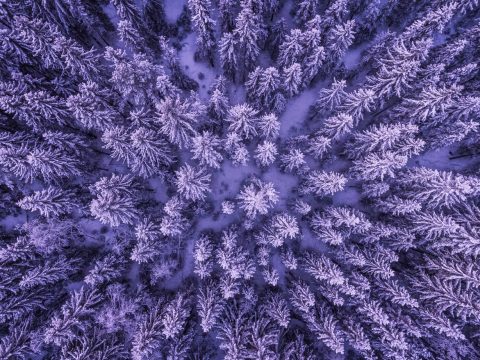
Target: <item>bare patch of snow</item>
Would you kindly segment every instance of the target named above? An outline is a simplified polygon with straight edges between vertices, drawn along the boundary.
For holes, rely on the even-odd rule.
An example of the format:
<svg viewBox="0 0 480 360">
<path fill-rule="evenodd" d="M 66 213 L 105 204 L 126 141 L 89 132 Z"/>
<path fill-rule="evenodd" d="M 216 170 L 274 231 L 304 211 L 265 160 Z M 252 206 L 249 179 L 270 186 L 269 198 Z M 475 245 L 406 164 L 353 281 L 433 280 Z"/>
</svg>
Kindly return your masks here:
<svg viewBox="0 0 480 360">
<path fill-rule="evenodd" d="M 166 15 L 167 20 L 172 23 L 176 22 L 182 11 L 185 4 L 186 4 L 186 0 L 167 0 L 165 1 L 164 2 L 164 8 Z"/>
<path fill-rule="evenodd" d="M 199 94 L 201 99 L 206 100 L 209 98 L 208 92 L 213 82 L 219 73 L 203 62 L 197 62 L 194 60 L 194 56 L 196 49 L 196 36 L 193 34 L 189 34 L 182 44 L 182 48 L 178 56 L 183 69 L 187 75 L 199 83 Z"/>
</svg>

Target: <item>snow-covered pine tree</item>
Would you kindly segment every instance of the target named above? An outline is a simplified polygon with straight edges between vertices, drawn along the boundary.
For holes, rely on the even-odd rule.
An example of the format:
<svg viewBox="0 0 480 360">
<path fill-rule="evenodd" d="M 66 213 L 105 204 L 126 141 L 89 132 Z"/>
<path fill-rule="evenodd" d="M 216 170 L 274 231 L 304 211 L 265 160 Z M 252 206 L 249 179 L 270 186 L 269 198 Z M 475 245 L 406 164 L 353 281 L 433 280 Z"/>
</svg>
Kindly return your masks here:
<svg viewBox="0 0 480 360">
<path fill-rule="evenodd" d="M 307 194 L 313 194 L 317 196 L 333 195 L 335 193 L 343 190 L 346 184 L 347 180 L 344 176 L 338 173 L 332 172 L 328 172 L 315 170 L 307 174 L 304 182 L 301 187 L 301 191 Z"/>
<path fill-rule="evenodd" d="M 253 181 L 243 187 L 237 197 L 240 208 L 244 210 L 249 218 L 254 218 L 259 214 L 265 215 L 273 206 L 278 200 L 278 193 L 274 186 L 274 184 L 269 182 L 267 183 L 261 181 L 255 178 Z"/>
<path fill-rule="evenodd" d="M 229 78 L 235 79 L 235 75 L 238 68 L 240 60 L 238 59 L 238 55 L 236 51 L 237 42 L 233 33 L 229 32 L 225 32 L 220 40 L 218 45 L 218 49 L 220 54 L 220 59 L 224 74 Z"/>
<path fill-rule="evenodd" d="M 264 142 L 258 145 L 255 151 L 255 158 L 261 166 L 268 166 L 272 164 L 275 160 L 277 153 L 278 153 L 276 145 L 273 142 L 269 141 L 264 141 Z"/>
<path fill-rule="evenodd" d="M 196 136 L 192 139 L 192 149 L 193 156 L 192 158 L 199 161 L 200 165 L 205 166 L 209 166 L 215 168 L 219 168 L 221 162 L 223 158 L 219 150 L 221 143 L 220 139 L 215 135 L 209 131 L 205 131 L 200 134 Z"/>
<path fill-rule="evenodd" d="M 133 180 L 130 176 L 120 175 L 113 175 L 109 178 L 105 177 L 96 182 L 92 188 L 96 196 L 90 204 L 90 210 L 93 216 L 103 223 L 115 227 L 124 224 L 132 225 L 137 219 L 139 214 L 136 205 L 135 189 L 133 189 Z"/>
<path fill-rule="evenodd" d="M 70 213 L 73 210 L 78 207 L 74 200 L 72 192 L 55 187 L 50 186 L 43 190 L 34 192 L 32 195 L 25 197 L 17 203 L 22 209 L 32 211 L 38 211 L 42 216 L 51 217 Z"/>
<path fill-rule="evenodd" d="M 171 143 L 177 145 L 181 148 L 186 147 L 190 142 L 192 136 L 196 135 L 195 125 L 204 114 L 205 110 L 205 106 L 201 104 L 198 100 L 194 98 L 182 99 L 178 97 L 173 98 L 167 98 L 156 104 L 157 116 L 156 120 L 159 124 L 161 133 L 167 137 Z"/>
<path fill-rule="evenodd" d="M 235 26 L 233 33 L 237 42 L 237 48 L 241 57 L 241 67 L 245 73 L 254 67 L 260 52 L 261 45 L 266 35 L 265 31 L 263 28 L 262 22 L 254 10 L 251 1 L 245 1 L 241 3 L 241 9 L 235 20 Z"/>
<path fill-rule="evenodd" d="M 211 179 L 211 175 L 203 168 L 196 168 L 186 164 L 179 169 L 176 173 L 175 183 L 177 187 L 179 194 L 183 196 L 187 200 L 196 201 L 200 200 L 204 200 L 207 195 L 206 193 L 209 191 L 209 187 Z"/>
<path fill-rule="evenodd" d="M 278 61 L 281 66 L 285 67 L 289 67 L 296 63 L 301 63 L 304 53 L 304 48 L 302 43 L 302 39 L 303 35 L 300 29 L 292 29 L 289 35 L 286 36 L 284 41 L 281 43 Z"/>
<path fill-rule="evenodd" d="M 80 84 L 78 94 L 69 96 L 66 103 L 67 107 L 73 114 L 76 120 L 83 126 L 88 129 L 94 129 L 102 131 L 110 127 L 113 123 L 117 115 L 111 106 L 108 101 L 108 93 L 105 89 L 101 89 L 97 83 L 90 81 L 85 83 Z"/>
<path fill-rule="evenodd" d="M 257 131 L 258 113 L 254 108 L 247 104 L 239 104 L 241 105 L 236 105 L 229 109 L 226 120 L 229 124 L 228 130 L 238 134 L 238 135 L 247 139 L 257 135 Z"/>
<path fill-rule="evenodd" d="M 301 65 L 298 63 L 293 63 L 290 67 L 284 68 L 283 73 L 283 87 L 286 93 L 291 97 L 297 95 L 300 91 L 302 86 L 302 82 L 303 76 Z"/>
<path fill-rule="evenodd" d="M 198 47 L 197 52 L 199 58 L 208 60 L 213 67 L 213 55 L 216 42 L 214 29 L 215 23 L 211 16 L 211 12 L 210 9 L 211 5 L 209 0 L 189 0 L 188 5 L 197 35 L 197 45 Z"/>
</svg>

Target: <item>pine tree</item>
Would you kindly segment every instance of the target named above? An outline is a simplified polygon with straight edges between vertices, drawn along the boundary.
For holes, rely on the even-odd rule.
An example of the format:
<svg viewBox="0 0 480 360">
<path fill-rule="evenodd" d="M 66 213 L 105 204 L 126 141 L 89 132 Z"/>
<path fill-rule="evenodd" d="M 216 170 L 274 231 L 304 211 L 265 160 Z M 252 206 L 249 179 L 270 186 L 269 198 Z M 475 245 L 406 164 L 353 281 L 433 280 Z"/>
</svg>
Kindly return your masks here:
<svg viewBox="0 0 480 360">
<path fill-rule="evenodd" d="M 324 88 L 319 92 L 318 97 L 313 107 L 316 114 L 320 113 L 324 111 L 330 111 L 334 109 L 343 102 L 347 94 L 344 90 L 346 86 L 346 81 L 342 80 L 338 81 L 334 79 L 332 84 L 331 84 L 330 88 Z"/>
<path fill-rule="evenodd" d="M 239 240 L 238 233 L 233 229 L 224 230 L 221 238 L 222 242 L 222 246 L 217 252 L 217 261 L 220 266 L 226 273 L 231 280 L 229 282 L 235 286 L 235 281 L 239 279 L 245 279 L 247 280 L 252 278 L 256 269 L 255 263 L 251 255 L 244 247 L 239 244 Z"/>
<path fill-rule="evenodd" d="M 276 145 L 272 142 L 268 141 L 264 141 L 264 142 L 258 145 L 255 151 L 255 158 L 261 166 L 268 166 L 274 162 L 277 154 L 277 149 Z"/>
<path fill-rule="evenodd" d="M 367 83 L 379 98 L 389 98 L 394 94 L 400 97 L 403 93 L 411 88 L 420 68 L 420 62 L 415 60 L 411 61 L 403 61 L 399 63 L 398 59 L 391 59 L 395 61 L 392 65 L 386 61 L 381 63 L 381 67 L 377 74 L 367 78 Z"/>
<path fill-rule="evenodd" d="M 457 223 L 453 217 L 442 213 L 428 212 L 424 213 L 416 214 L 413 218 L 414 231 L 424 236 L 426 240 L 439 240 L 443 237 L 452 238 L 458 233 L 461 233 L 462 227 Z"/>
<path fill-rule="evenodd" d="M 412 124 L 405 124 L 395 123 L 393 124 L 381 124 L 377 126 L 372 126 L 361 132 L 354 133 L 351 142 L 346 145 L 346 151 L 350 158 L 354 159 L 359 158 L 373 152 L 378 152 L 393 151 L 396 153 L 409 156 L 410 150 L 409 145 L 411 144 L 409 140 L 420 131 L 417 126 Z"/>
<path fill-rule="evenodd" d="M 354 121 L 353 117 L 344 113 L 340 113 L 336 115 L 328 118 L 324 122 L 322 127 L 321 132 L 330 138 L 334 140 L 341 138 L 344 135 L 350 133 L 354 125 Z"/>
<path fill-rule="evenodd" d="M 220 320 L 216 337 L 220 343 L 220 348 L 226 352 L 225 359 L 230 360 L 238 359 L 239 360 L 246 360 L 248 355 L 247 342 L 248 329 L 250 325 L 250 320 L 247 314 L 244 310 L 228 306 Z"/>
<path fill-rule="evenodd" d="M 210 332 L 220 320 L 220 318 L 224 305 L 222 300 L 218 296 L 218 287 L 208 282 L 205 286 L 200 289 L 198 295 L 197 310 L 201 320 L 200 324 L 204 333 Z"/>
<path fill-rule="evenodd" d="M 415 294 L 423 301 L 427 302 L 439 312 L 446 312 L 452 316 L 457 317 L 465 321 L 467 318 L 478 319 L 478 305 L 473 299 L 471 294 L 463 292 L 461 286 L 457 286 L 454 282 L 444 280 L 436 276 L 430 276 L 424 273 L 420 273 L 416 278 L 411 281 L 415 290 Z"/>
<path fill-rule="evenodd" d="M 165 310 L 162 301 L 160 300 L 150 308 L 148 313 L 140 322 L 135 332 L 132 344 L 131 356 L 135 360 L 141 360 L 150 357 L 156 351 L 158 351 L 163 342 L 162 325 L 162 318 Z"/>
<path fill-rule="evenodd" d="M 263 138 L 268 139 L 275 139 L 279 135 L 280 127 L 280 123 L 277 116 L 271 113 L 261 116 L 258 120 L 257 126 L 260 134 Z"/>
<path fill-rule="evenodd" d="M 272 295 L 268 297 L 267 302 L 265 306 L 266 314 L 276 322 L 280 327 L 284 328 L 288 328 L 290 321 L 291 316 L 289 307 L 287 301 L 279 295 Z"/>
<path fill-rule="evenodd" d="M 407 157 L 390 152 L 386 152 L 382 154 L 373 153 L 360 160 L 354 161 L 354 165 L 351 172 L 361 179 L 368 180 L 375 180 L 380 179 L 382 182 L 385 177 L 395 177 L 397 171 L 406 165 L 408 159 Z"/>
<path fill-rule="evenodd" d="M 278 200 L 278 193 L 275 189 L 273 183 L 264 183 L 259 180 L 255 180 L 249 184 L 244 186 L 237 197 L 240 208 L 244 210 L 248 218 L 255 218 L 259 214 L 266 215 L 269 210 Z"/>
<path fill-rule="evenodd" d="M 405 172 L 398 181 L 406 188 L 405 194 L 410 198 L 419 202 L 423 205 L 431 209 L 442 208 L 450 208 L 465 202 L 467 199 L 476 194 L 475 187 L 478 179 L 472 177 L 468 177 L 450 172 L 419 167 Z"/>
<path fill-rule="evenodd" d="M 315 297 L 313 293 L 309 287 L 304 281 L 299 280 L 292 282 L 291 287 L 289 293 L 291 297 L 291 302 L 295 310 L 296 310 L 302 314 L 308 314 L 312 309 L 315 305 Z"/>
<path fill-rule="evenodd" d="M 144 218 L 135 228 L 135 234 L 138 241 L 132 251 L 130 258 L 134 261 L 141 264 L 144 263 L 151 263 L 160 253 L 162 248 L 164 232 L 161 225 L 148 218 Z"/>
<path fill-rule="evenodd" d="M 448 108 L 453 106 L 454 102 L 455 96 L 459 94 L 462 89 L 460 86 L 454 85 L 450 87 L 438 87 L 430 86 L 422 90 L 422 91 L 417 98 L 406 98 L 398 110 L 399 115 L 407 115 L 412 119 L 421 124 L 430 119 L 438 115 L 442 115 Z"/>
<path fill-rule="evenodd" d="M 380 288 L 380 297 L 387 299 L 393 303 L 412 308 L 418 308 L 419 305 L 416 299 L 411 296 L 407 289 L 401 286 L 396 280 L 390 279 L 385 280 L 380 278 L 376 285 Z"/>
<path fill-rule="evenodd" d="M 44 341 L 48 344 L 52 343 L 58 346 L 64 344 L 69 340 L 75 337 L 74 328 L 82 328 L 82 324 L 81 317 L 87 315 L 102 299 L 100 295 L 94 290 L 89 290 L 83 287 L 78 291 L 73 293 L 68 300 L 62 307 L 62 313 L 54 316 L 49 327 L 47 327 L 44 336 Z"/>
<path fill-rule="evenodd" d="M 0 342 L 0 356 L 5 359 L 12 358 L 26 358 L 34 354 L 36 350 L 31 342 L 31 333 L 30 335 L 31 327 L 31 319 L 26 319 L 12 325 L 10 331 L 8 335 L 4 336 Z"/>
<path fill-rule="evenodd" d="M 85 80 L 90 80 L 98 73 L 98 60 L 93 50 L 88 51 L 84 51 L 82 47 L 73 40 L 65 38 L 60 32 L 58 28 L 49 22 L 45 22 L 40 19 L 30 20 L 23 16 L 15 16 L 14 21 L 15 30 L 14 35 L 15 40 L 26 47 L 36 59 L 38 57 L 43 65 L 48 68 L 66 70 L 74 76 L 81 76 Z"/>
<path fill-rule="evenodd" d="M 131 147 L 134 154 L 131 165 L 132 170 L 141 176 L 147 178 L 160 173 L 161 166 L 169 166 L 175 161 L 169 145 L 162 136 L 160 136 L 156 131 L 141 127 L 139 127 L 130 135 Z"/>
<path fill-rule="evenodd" d="M 202 279 L 202 280 L 210 276 L 213 270 L 214 263 L 213 258 L 214 249 L 212 241 L 208 235 L 201 235 L 198 240 L 195 241 L 194 254 L 194 273 Z"/>
<path fill-rule="evenodd" d="M 329 33 L 330 46 L 328 49 L 330 53 L 330 58 L 333 60 L 341 58 L 345 53 L 348 48 L 353 42 L 355 34 L 354 28 L 355 28 L 355 20 L 350 20 L 344 23 L 336 25 Z"/>
<path fill-rule="evenodd" d="M 308 142 L 308 146 L 307 149 L 308 153 L 313 155 L 316 159 L 322 159 L 330 151 L 331 147 L 332 140 L 328 137 L 324 136 L 322 131 L 318 131 Z"/>
<path fill-rule="evenodd" d="M 124 43 L 133 51 L 144 52 L 144 48 L 142 36 L 135 26 L 128 20 L 121 20 L 118 24 L 118 32 L 120 40 Z"/>
<path fill-rule="evenodd" d="M 247 0 L 241 4 L 241 10 L 235 21 L 235 28 L 233 33 L 238 42 L 238 46 L 242 59 L 243 68 L 247 71 L 251 69 L 255 64 L 260 51 L 260 45 L 265 37 L 265 32 L 262 26 L 262 22 L 253 10 L 249 2 Z"/>
<path fill-rule="evenodd" d="M 108 254 L 96 262 L 95 262 L 92 268 L 89 272 L 84 281 L 91 286 L 98 286 L 102 284 L 111 282 L 113 280 L 120 278 L 122 273 L 122 267 L 121 262 L 112 254 Z"/>
<path fill-rule="evenodd" d="M 135 194 L 132 190 L 132 178 L 128 176 L 121 176 L 113 175 L 109 178 L 102 178 L 94 184 L 96 198 L 90 203 L 90 210 L 93 216 L 105 224 L 116 227 L 122 224 L 132 224 L 137 220 L 138 214 L 135 202 Z"/>
<path fill-rule="evenodd" d="M 23 275 L 18 285 L 23 289 L 27 289 L 38 286 L 47 286 L 58 282 L 67 279 L 71 273 L 75 271 L 74 263 L 70 262 L 64 258 L 60 258 L 54 261 L 50 261 L 33 268 Z"/>
<path fill-rule="evenodd" d="M 307 166 L 303 152 L 297 148 L 293 148 L 286 153 L 280 156 L 280 161 L 284 170 L 288 172 L 292 172 L 305 173 Z"/>
<path fill-rule="evenodd" d="M 378 200 L 378 206 L 381 210 L 392 214 L 397 216 L 400 215 L 412 214 L 420 211 L 422 207 L 421 203 L 415 200 L 403 199 L 395 195 L 387 198 L 383 200 Z"/>
<path fill-rule="evenodd" d="M 77 207 L 73 198 L 72 193 L 55 187 L 50 186 L 43 190 L 34 192 L 34 194 L 25 197 L 17 203 L 22 209 L 32 211 L 38 211 L 43 216 L 50 217 L 69 213 Z"/>
<path fill-rule="evenodd" d="M 46 145 L 74 155 L 80 158 L 82 154 L 89 146 L 87 139 L 81 135 L 74 134 L 74 133 L 59 131 L 45 131 L 42 135 L 43 140 L 44 140 Z"/>
<path fill-rule="evenodd" d="M 237 42 L 233 33 L 225 32 L 220 41 L 218 46 L 220 55 L 220 59 L 223 70 L 225 75 L 229 78 L 234 79 L 238 66 L 239 61 L 237 51 L 236 53 Z"/>
<path fill-rule="evenodd" d="M 228 113 L 226 120 L 229 124 L 228 130 L 235 132 L 240 136 L 246 139 L 257 135 L 257 128 L 256 124 L 258 121 L 258 112 L 248 104 L 242 104 L 231 107 Z"/>
<path fill-rule="evenodd" d="M 11 115 L 17 120 L 27 125 L 37 132 L 49 127 L 56 125 L 65 125 L 69 123 L 70 113 L 60 98 L 44 90 L 32 91 L 13 89 L 16 94 L 9 94 L 10 91 L 6 91 L 0 99 L 0 105 L 3 111 Z"/>
<path fill-rule="evenodd" d="M 313 316 L 309 316 L 307 319 L 307 326 L 318 339 L 322 342 L 331 350 L 338 354 L 344 354 L 344 341 L 343 334 L 339 328 L 338 330 L 338 323 L 335 319 L 332 314 L 328 313 L 325 308 L 320 308 L 319 312 L 319 316 L 318 320 Z"/>
<path fill-rule="evenodd" d="M 26 156 L 27 170 L 29 167 L 30 175 L 26 177 L 31 181 L 35 178 L 42 178 L 46 183 L 57 182 L 62 178 L 70 178 L 74 176 L 78 176 L 80 174 L 79 163 L 78 159 L 63 151 L 57 149 L 40 147 L 36 147 L 29 153 Z"/>
<path fill-rule="evenodd" d="M 197 33 L 197 44 L 199 57 L 207 59 L 213 67 L 213 53 L 215 44 L 214 25 L 215 25 L 214 21 L 211 17 L 210 10 L 211 5 L 209 0 L 189 0 L 188 3 L 189 8 L 192 15 L 192 19 Z"/>
<path fill-rule="evenodd" d="M 223 120 L 226 115 L 228 108 L 229 104 L 229 100 L 227 95 L 226 82 L 227 81 L 224 76 L 219 76 L 212 87 L 212 93 L 209 101 L 208 108 L 208 114 L 212 117 L 218 120 Z"/>
<path fill-rule="evenodd" d="M 222 32 L 227 33 L 231 32 L 234 28 L 235 24 L 235 15 L 237 2 L 233 0 L 220 0 L 218 6 L 218 11 L 221 22 Z"/>
<path fill-rule="evenodd" d="M 349 115 L 351 115 L 356 123 L 362 119 L 364 115 L 363 113 L 372 111 L 375 107 L 376 96 L 373 90 L 360 88 L 352 93 L 346 95 L 343 103 L 341 109 Z"/>
<path fill-rule="evenodd" d="M 261 72 L 258 83 L 258 88 L 253 91 L 256 97 L 264 107 L 276 112 L 281 112 L 283 109 L 283 104 L 285 100 L 283 99 L 283 95 L 281 92 L 281 76 L 276 68 L 270 67 Z"/>
<path fill-rule="evenodd" d="M 141 20 L 139 12 L 133 0 L 111 0 L 111 1 L 115 8 L 120 19 L 123 20 L 127 20 L 131 22 L 137 26 L 139 25 Z"/>
<path fill-rule="evenodd" d="M 334 286 L 340 286 L 346 283 L 346 279 L 343 273 L 338 266 L 329 259 L 321 254 L 315 255 L 316 254 L 307 253 L 305 257 L 305 271 L 312 276 L 318 281 L 326 282 L 328 284 Z"/>
<path fill-rule="evenodd" d="M 162 1 L 156 0 L 147 0 L 144 4 L 142 11 L 142 17 L 144 20 L 146 27 L 150 30 L 155 34 L 160 35 L 164 35 L 169 29 L 169 25 L 167 22 L 164 5 Z"/>
<path fill-rule="evenodd" d="M 294 239 L 298 234 L 299 236 L 300 230 L 296 218 L 286 213 L 275 215 L 272 219 L 271 224 L 271 228 L 276 237 L 279 237 L 283 239 Z"/>
<path fill-rule="evenodd" d="M 268 318 L 260 317 L 254 320 L 251 326 L 247 339 L 249 347 L 248 354 L 249 352 L 248 358 L 271 358 L 276 356 L 276 347 L 278 343 L 279 335 L 279 331 L 273 323 Z"/>
<path fill-rule="evenodd" d="M 135 104 L 139 105 L 143 105 L 149 102 L 156 100 L 157 83 L 157 75 L 161 75 L 163 72 L 161 67 L 152 63 L 145 54 L 135 53 L 132 59 L 129 58 L 124 50 L 107 47 L 104 55 L 106 59 L 113 64 L 113 69 L 110 81 L 112 82 L 113 86 L 119 93 L 124 103 L 131 101 Z"/>
<path fill-rule="evenodd" d="M 164 311 L 161 322 L 163 326 L 162 333 L 166 339 L 174 338 L 178 336 L 183 329 L 190 312 L 188 300 L 184 294 L 180 293 L 171 301 L 166 305 Z"/>
<path fill-rule="evenodd" d="M 189 144 L 192 136 L 196 135 L 197 132 L 194 127 L 198 121 L 199 117 L 203 116 L 205 110 L 204 106 L 195 99 L 190 98 L 190 99 L 183 100 L 178 97 L 174 98 L 167 98 L 161 101 L 156 105 L 157 111 L 157 120 L 160 126 L 160 131 L 174 144 L 182 148 Z"/>
<path fill-rule="evenodd" d="M 102 136 L 102 140 L 106 149 L 111 151 L 111 156 L 115 159 L 122 160 L 129 165 L 134 163 L 135 154 L 130 143 L 129 134 L 128 129 L 124 127 L 116 126 L 105 131 Z"/>
<path fill-rule="evenodd" d="M 197 201 L 200 200 L 204 200 L 208 191 L 211 177 L 209 173 L 207 173 L 205 169 L 201 168 L 194 168 L 187 164 L 183 166 L 176 172 L 176 176 L 175 183 L 177 187 L 179 193 L 187 200 Z"/>
<path fill-rule="evenodd" d="M 342 175 L 338 173 L 332 172 L 328 172 L 315 170 L 307 174 L 307 175 L 301 188 L 302 192 L 307 193 L 311 193 L 320 196 L 331 195 L 335 193 L 344 189 L 347 179 Z"/>
<path fill-rule="evenodd" d="M 317 0 L 299 0 L 296 6 L 297 6 L 296 12 L 295 15 L 297 22 L 304 22 L 311 19 L 312 18 L 317 14 L 319 9 L 319 5 Z"/>
<path fill-rule="evenodd" d="M 303 73 L 303 85 L 310 85 L 315 78 L 319 75 L 324 64 L 326 58 L 325 51 L 324 47 L 320 46 L 315 46 L 306 57 L 304 63 L 305 65 L 305 69 Z"/>
<path fill-rule="evenodd" d="M 200 165 L 209 166 L 215 168 L 220 168 L 220 164 L 223 158 L 221 154 L 218 150 L 218 148 L 221 144 L 220 140 L 217 136 L 212 133 L 208 131 L 204 131 L 204 132 L 196 136 L 192 140 L 192 150 L 193 156 L 192 158 L 199 161 Z"/>
<path fill-rule="evenodd" d="M 302 81 L 303 75 L 301 66 L 297 62 L 288 67 L 283 70 L 283 87 L 287 94 L 291 97 L 297 95 L 300 91 L 302 85 Z"/>
<path fill-rule="evenodd" d="M 281 66 L 285 67 L 289 67 L 296 63 L 301 63 L 304 53 L 304 49 L 302 45 L 302 39 L 303 35 L 300 29 L 292 29 L 280 46 L 280 51 L 278 61 Z"/>
<path fill-rule="evenodd" d="M 468 262 L 468 259 L 460 256 L 452 256 L 454 257 L 442 258 L 428 257 L 427 260 L 426 268 L 431 271 L 437 271 L 442 273 L 445 280 L 450 281 L 460 281 L 464 283 L 469 287 L 478 288 L 480 287 L 480 275 L 478 267 L 473 263 Z"/>
</svg>

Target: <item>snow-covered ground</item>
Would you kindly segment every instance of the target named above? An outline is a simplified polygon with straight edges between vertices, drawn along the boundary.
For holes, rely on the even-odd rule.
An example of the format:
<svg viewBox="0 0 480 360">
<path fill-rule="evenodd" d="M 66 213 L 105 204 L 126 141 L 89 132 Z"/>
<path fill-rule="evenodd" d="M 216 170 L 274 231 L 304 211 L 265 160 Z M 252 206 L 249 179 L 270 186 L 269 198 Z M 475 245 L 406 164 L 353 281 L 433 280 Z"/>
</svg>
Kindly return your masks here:
<svg viewBox="0 0 480 360">
<path fill-rule="evenodd" d="M 218 75 L 218 70 L 214 70 L 213 68 L 208 66 L 203 62 L 197 62 L 194 60 L 194 56 L 196 49 L 196 38 L 195 34 L 189 34 L 182 43 L 182 48 L 178 54 L 180 63 L 183 69 L 187 75 L 199 83 L 199 95 L 202 100 L 207 101 L 209 97 L 208 92 L 213 82 Z"/>
<path fill-rule="evenodd" d="M 165 0 L 164 3 L 164 7 L 167 19 L 170 23 L 175 23 L 182 11 L 184 6 L 186 5 L 186 0 Z"/>
</svg>

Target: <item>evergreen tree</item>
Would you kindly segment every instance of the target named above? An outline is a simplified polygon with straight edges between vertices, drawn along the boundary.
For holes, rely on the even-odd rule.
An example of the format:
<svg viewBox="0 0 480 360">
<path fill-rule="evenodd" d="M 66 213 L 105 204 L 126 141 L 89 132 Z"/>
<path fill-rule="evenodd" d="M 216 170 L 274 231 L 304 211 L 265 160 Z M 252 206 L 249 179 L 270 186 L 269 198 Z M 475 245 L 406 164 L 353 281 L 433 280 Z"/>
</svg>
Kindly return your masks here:
<svg viewBox="0 0 480 360">
<path fill-rule="evenodd" d="M 237 197 L 239 201 L 240 207 L 242 209 L 246 212 L 247 217 L 254 218 L 259 214 L 267 214 L 269 209 L 278 201 L 278 194 L 274 187 L 273 183 L 265 183 L 255 178 L 250 184 L 244 186 Z"/>
<path fill-rule="evenodd" d="M 258 145 L 255 151 L 255 158 L 258 162 L 259 164 L 263 166 L 267 166 L 273 163 L 275 160 L 277 154 L 277 150 L 276 145 L 272 142 L 268 141 L 264 141 L 263 143 Z"/>
<path fill-rule="evenodd" d="M 221 144 L 219 138 L 210 132 L 206 131 L 192 138 L 192 147 L 193 159 L 199 160 L 200 165 L 210 166 L 214 168 L 219 168 L 222 160 L 222 156 L 220 152 L 218 152 L 218 148 Z"/>
<path fill-rule="evenodd" d="M 116 116 L 115 112 L 108 102 L 108 94 L 106 90 L 101 88 L 95 82 L 88 82 L 80 84 L 78 94 L 69 96 L 66 103 L 68 108 L 73 114 L 76 120 L 83 126 L 88 129 L 104 130 L 112 125 Z"/>
<path fill-rule="evenodd" d="M 349 46 L 353 43 L 355 24 L 355 20 L 351 20 L 341 24 L 336 25 L 329 33 L 330 46 L 328 50 L 329 50 L 331 59 L 337 59 L 342 57 L 345 53 Z"/>
<path fill-rule="evenodd" d="M 70 212 L 77 207 L 73 198 L 72 193 L 55 187 L 50 186 L 44 190 L 38 191 L 31 195 L 25 197 L 17 203 L 19 206 L 25 210 L 34 211 L 38 211 L 41 215 L 46 217 L 57 216 Z"/>
<path fill-rule="evenodd" d="M 260 52 L 261 43 L 264 39 L 266 34 L 262 26 L 262 22 L 261 21 L 254 11 L 249 1 L 246 1 L 241 4 L 241 10 L 235 21 L 235 27 L 233 33 L 238 43 L 238 49 L 241 56 L 243 66 L 241 67 L 246 71 L 250 70 L 255 64 Z"/>
<path fill-rule="evenodd" d="M 328 173 L 323 171 L 313 171 L 308 173 L 304 182 L 301 189 L 305 193 L 311 193 L 320 196 L 331 195 L 339 191 L 343 190 L 347 181 L 345 177 L 340 174 L 332 172 Z"/>
<path fill-rule="evenodd" d="M 204 58 L 208 60 L 213 67 L 213 54 L 215 43 L 214 26 L 215 24 L 210 14 L 210 0 L 189 0 L 188 3 L 189 8 L 192 15 L 192 20 L 194 24 L 197 35 L 198 54 L 200 58 Z"/>
<path fill-rule="evenodd" d="M 96 196 L 90 204 L 90 210 L 93 216 L 103 223 L 115 227 L 121 224 L 133 224 L 136 220 L 138 216 L 138 211 L 135 204 L 135 194 L 132 188 L 133 183 L 131 176 L 113 175 L 109 178 L 102 178 L 94 184 L 93 189 Z"/>
<path fill-rule="evenodd" d="M 237 105 L 229 109 L 228 114 L 226 120 L 229 124 L 228 130 L 233 131 L 243 138 L 247 139 L 257 135 L 257 128 L 256 124 L 258 121 L 258 112 L 248 104 L 243 104 Z"/>
<path fill-rule="evenodd" d="M 220 41 L 218 46 L 220 55 L 220 59 L 224 73 L 229 78 L 235 79 L 235 75 L 237 70 L 239 61 L 237 51 L 236 53 L 237 42 L 233 33 L 225 32 L 222 37 Z"/>
<path fill-rule="evenodd" d="M 301 88 L 303 75 L 301 67 L 299 63 L 294 63 L 289 67 L 284 69 L 283 74 L 283 85 L 284 89 L 289 96 L 294 96 L 298 94 Z"/>
<path fill-rule="evenodd" d="M 157 120 L 160 126 L 160 131 L 174 144 L 182 148 L 189 144 L 192 136 L 196 135 L 195 124 L 204 113 L 205 109 L 204 106 L 195 99 L 189 99 L 183 100 L 178 97 L 174 98 L 167 98 L 161 101 L 156 105 L 157 111 Z"/>
<path fill-rule="evenodd" d="M 187 164 L 179 169 L 176 173 L 176 178 L 175 183 L 177 187 L 179 193 L 187 200 L 197 201 L 198 200 L 204 200 L 209 189 L 211 175 L 202 168 L 194 168 Z"/>
</svg>

